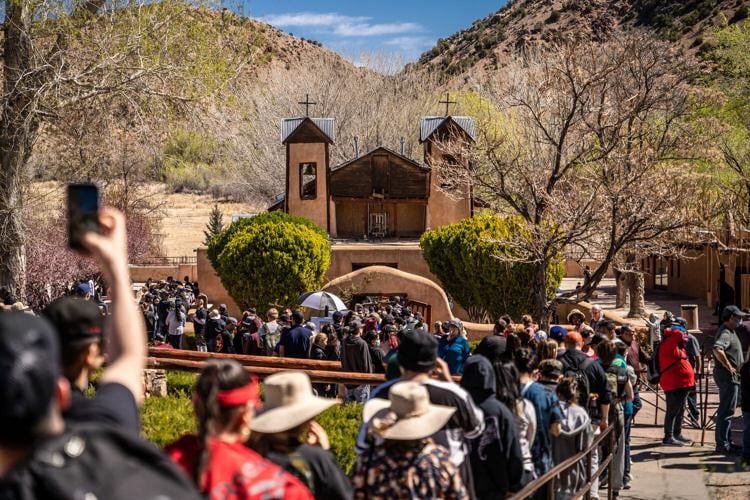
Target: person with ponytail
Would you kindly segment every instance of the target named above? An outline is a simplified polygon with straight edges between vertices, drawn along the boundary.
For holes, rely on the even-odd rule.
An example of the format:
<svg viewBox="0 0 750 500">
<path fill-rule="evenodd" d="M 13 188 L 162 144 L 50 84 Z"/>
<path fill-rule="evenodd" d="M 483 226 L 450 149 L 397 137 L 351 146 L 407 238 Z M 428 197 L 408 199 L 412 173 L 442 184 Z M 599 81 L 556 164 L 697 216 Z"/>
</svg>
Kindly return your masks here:
<svg viewBox="0 0 750 500">
<path fill-rule="evenodd" d="M 240 364 L 233 360 L 210 360 L 202 370 L 193 393 L 193 403 L 198 422 L 198 434 L 184 436 L 165 449 L 167 453 L 194 481 L 200 490 L 212 500 L 286 499 L 303 500 L 313 499 L 311 493 L 299 480 L 276 465 L 266 460 L 245 445 L 250 436 L 252 422 L 259 399 L 259 385 L 257 379 L 251 377 Z"/>
</svg>

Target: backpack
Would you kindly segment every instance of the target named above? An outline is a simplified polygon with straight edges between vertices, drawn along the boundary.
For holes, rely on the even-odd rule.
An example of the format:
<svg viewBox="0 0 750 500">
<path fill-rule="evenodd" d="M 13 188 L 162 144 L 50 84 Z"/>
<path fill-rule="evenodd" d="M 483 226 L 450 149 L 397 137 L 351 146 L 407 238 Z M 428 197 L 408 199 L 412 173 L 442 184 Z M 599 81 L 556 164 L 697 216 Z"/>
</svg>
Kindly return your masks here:
<svg viewBox="0 0 750 500">
<path fill-rule="evenodd" d="M 181 470 L 160 450 L 146 441 L 113 427 L 94 424 L 81 424 L 68 428 L 64 434 L 46 440 L 35 448 L 29 458 L 0 480 L 0 500 L 76 500 L 80 499 L 119 500 L 141 499 L 148 500 L 198 500 L 202 498 L 195 487 Z"/>
<path fill-rule="evenodd" d="M 612 399 L 618 402 L 624 402 L 626 399 L 626 385 L 628 381 L 627 369 L 618 366 L 610 365 L 605 371 L 608 386 L 612 395 Z"/>
<path fill-rule="evenodd" d="M 588 377 L 584 371 L 593 362 L 589 357 L 576 366 L 570 365 L 566 362 L 565 365 L 564 376 L 573 378 L 577 383 L 578 391 L 579 393 L 578 404 L 589 412 L 590 386 Z"/>
</svg>

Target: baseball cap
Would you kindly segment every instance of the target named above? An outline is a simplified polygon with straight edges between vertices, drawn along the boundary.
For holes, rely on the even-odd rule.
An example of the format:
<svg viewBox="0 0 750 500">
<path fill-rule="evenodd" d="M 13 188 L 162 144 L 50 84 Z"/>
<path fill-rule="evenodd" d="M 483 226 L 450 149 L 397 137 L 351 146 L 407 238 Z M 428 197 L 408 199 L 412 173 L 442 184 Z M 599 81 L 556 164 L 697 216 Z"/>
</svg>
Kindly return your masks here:
<svg viewBox="0 0 750 500">
<path fill-rule="evenodd" d="M 88 295 L 92 295 L 94 293 L 93 292 L 89 283 L 83 282 L 78 284 L 75 288 L 75 293 L 82 296 Z"/>
<path fill-rule="evenodd" d="M 302 312 L 300 311 L 294 311 L 292 314 L 292 320 L 296 323 L 298 324 L 303 322 L 304 320 L 304 316 Z"/>
<path fill-rule="evenodd" d="M 63 297 L 54 301 L 43 310 L 42 314 L 56 328 L 61 348 L 77 348 L 102 340 L 104 331 L 104 318 L 99 308 L 94 302 L 72 297 Z"/>
<path fill-rule="evenodd" d="M 4 381 L 0 386 L 0 442 L 11 444 L 23 444 L 31 442 L 37 427 L 41 420 L 46 417 L 55 393 L 56 382 L 60 374 L 60 355 L 58 338 L 51 324 L 43 318 L 18 312 L 0 313 L 0 379 Z"/>
<path fill-rule="evenodd" d="M 570 344 L 583 344 L 583 338 L 581 334 L 579 332 L 575 331 L 571 331 L 567 333 L 567 334 L 564 338 L 565 343 Z"/>
<path fill-rule="evenodd" d="M 436 339 L 431 335 L 411 330 L 404 333 L 400 340 L 397 358 L 400 366 L 406 369 L 418 372 L 426 372 L 434 368 L 437 357 L 438 344 Z"/>
<path fill-rule="evenodd" d="M 724 321 L 728 320 L 730 317 L 735 316 L 745 318 L 749 316 L 748 314 L 742 311 L 735 305 L 730 305 L 725 307 L 722 311 L 721 318 Z"/>
<path fill-rule="evenodd" d="M 448 321 L 449 328 L 450 327 L 454 327 L 458 329 L 459 331 L 463 330 L 463 325 L 461 321 L 457 318 L 454 318 Z"/>
<path fill-rule="evenodd" d="M 568 333 L 567 329 L 559 325 L 555 325 L 550 328 L 549 337 L 550 338 L 556 341 L 563 341 L 565 337 Z"/>
<path fill-rule="evenodd" d="M 545 359 L 540 363 L 539 368 L 541 375 L 547 377 L 560 377 L 563 373 L 563 366 L 561 362 L 557 360 L 551 359 Z"/>
<path fill-rule="evenodd" d="M 358 320 L 352 320 L 349 324 L 350 330 L 351 332 L 355 332 L 362 329 L 362 323 Z"/>
</svg>

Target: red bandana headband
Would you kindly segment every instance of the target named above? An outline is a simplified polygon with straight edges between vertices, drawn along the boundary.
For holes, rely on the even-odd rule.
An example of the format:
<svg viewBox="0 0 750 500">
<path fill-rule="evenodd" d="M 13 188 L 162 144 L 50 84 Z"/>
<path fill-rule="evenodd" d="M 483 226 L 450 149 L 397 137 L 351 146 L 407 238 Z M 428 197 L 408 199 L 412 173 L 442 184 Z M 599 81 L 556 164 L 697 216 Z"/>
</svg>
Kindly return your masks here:
<svg viewBox="0 0 750 500">
<path fill-rule="evenodd" d="M 253 377 L 250 382 L 246 385 L 235 389 L 219 391 L 217 395 L 217 401 L 221 407 L 227 407 L 240 406 L 252 401 L 256 406 L 259 401 L 259 384 L 257 378 Z"/>
</svg>

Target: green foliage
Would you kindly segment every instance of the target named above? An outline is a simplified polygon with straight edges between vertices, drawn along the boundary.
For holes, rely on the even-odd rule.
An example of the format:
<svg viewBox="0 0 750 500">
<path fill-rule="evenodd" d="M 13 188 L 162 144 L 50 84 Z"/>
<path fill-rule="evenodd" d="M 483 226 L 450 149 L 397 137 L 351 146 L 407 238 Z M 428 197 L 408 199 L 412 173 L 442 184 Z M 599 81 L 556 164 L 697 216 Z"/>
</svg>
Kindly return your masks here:
<svg viewBox="0 0 750 500">
<path fill-rule="evenodd" d="M 196 432 L 196 424 L 192 404 L 189 395 L 172 395 L 164 397 L 150 397 L 145 400 L 141 412 L 142 433 L 145 438 L 158 446 L 162 447 L 173 442 L 183 434 Z"/>
<path fill-rule="evenodd" d="M 294 306 L 297 298 L 301 293 L 319 288 L 322 284 L 325 273 L 330 263 L 330 246 L 325 232 L 306 219 L 292 216 L 282 212 L 271 212 L 248 219 L 242 219 L 232 224 L 224 231 L 209 241 L 208 256 L 227 290 L 241 308 L 256 306 L 264 307 L 269 304 Z"/>
<path fill-rule="evenodd" d="M 219 148 L 217 141 L 210 137 L 191 131 L 179 129 L 172 132 L 165 142 L 160 170 L 163 180 L 176 191 L 190 190 L 201 191 L 208 189 L 214 173 L 218 168 Z"/>
<path fill-rule="evenodd" d="M 420 241 L 424 257 L 432 273 L 439 278 L 447 292 L 470 313 L 474 321 L 507 314 L 517 317 L 532 311 L 534 290 L 531 286 L 535 268 L 533 263 L 508 263 L 520 257 L 507 242 L 526 237 L 521 225 L 513 219 L 489 215 L 480 215 L 424 233 Z M 562 262 L 551 263 L 547 270 L 547 296 L 551 298 L 561 282 L 563 274 Z"/>
<path fill-rule="evenodd" d="M 190 397 L 198 377 L 198 374 L 190 372 L 171 370 L 166 371 L 167 381 L 167 386 L 168 394 L 172 396 L 183 396 Z"/>
<path fill-rule="evenodd" d="M 210 213 L 209 220 L 207 224 L 206 229 L 204 232 L 205 239 L 204 240 L 204 245 L 207 245 L 212 238 L 222 232 L 224 228 L 223 219 L 223 214 L 216 203 Z"/>
<path fill-rule="evenodd" d="M 316 420 L 326 431 L 328 435 L 331 447 L 331 451 L 344 471 L 348 474 L 350 471 L 356 459 L 355 448 L 356 437 L 362 421 L 362 405 L 353 403 L 349 404 L 337 405 L 330 408 L 317 417 Z"/>
<path fill-rule="evenodd" d="M 167 370 L 169 396 L 165 397 L 152 397 L 145 400 L 141 413 L 142 417 L 142 429 L 144 437 L 158 446 L 164 446 L 171 443 L 184 434 L 196 432 L 196 423 L 190 396 L 198 374 L 186 372 Z M 362 404 L 347 404 L 333 406 L 321 414 L 316 420 L 327 432 L 331 446 L 331 451 L 345 472 L 350 472 L 356 458 L 354 449 L 357 435 L 362 419 Z"/>
</svg>

